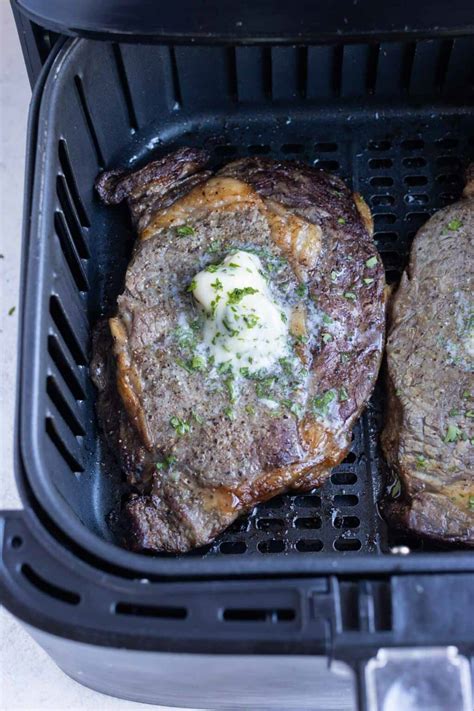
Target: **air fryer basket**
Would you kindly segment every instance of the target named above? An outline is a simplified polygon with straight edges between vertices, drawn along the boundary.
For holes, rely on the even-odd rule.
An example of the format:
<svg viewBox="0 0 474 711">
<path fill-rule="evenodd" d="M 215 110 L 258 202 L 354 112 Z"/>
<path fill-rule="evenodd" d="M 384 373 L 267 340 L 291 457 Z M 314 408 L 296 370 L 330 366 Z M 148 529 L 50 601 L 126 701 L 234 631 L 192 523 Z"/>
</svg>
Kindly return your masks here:
<svg viewBox="0 0 474 711">
<path fill-rule="evenodd" d="M 212 545 L 186 556 L 149 558 L 118 549 L 112 542 L 106 516 L 119 504 L 124 489 L 118 469 L 100 441 L 95 413 L 95 391 L 88 373 L 91 329 L 100 317 L 113 311 L 134 239 L 126 210 L 105 208 L 94 195 L 93 182 L 104 167 L 135 166 L 184 144 L 208 147 L 214 167 L 241 155 L 258 155 L 301 160 L 339 174 L 364 196 L 374 213 L 377 245 L 382 255 L 389 284 L 398 280 L 416 230 L 437 209 L 459 198 L 465 166 L 474 155 L 474 123 L 470 69 L 474 39 L 466 37 L 452 40 L 428 39 L 407 42 L 289 47 L 124 45 L 69 39 L 54 61 L 41 101 L 23 318 L 19 424 L 18 433 L 23 487 L 38 503 L 48 524 L 83 551 L 129 569 L 181 574 L 345 570 L 388 570 L 400 565 L 388 551 L 405 540 L 387 529 L 375 505 L 384 482 L 377 442 L 383 407 L 380 385 L 355 430 L 351 452 L 322 488 L 305 495 L 288 494 L 256 507 L 252 514 L 239 520 Z M 429 546 L 410 540 L 417 561 L 407 565 L 417 568 L 430 559 Z M 462 554 L 446 550 L 443 565 L 458 567 Z"/>
</svg>

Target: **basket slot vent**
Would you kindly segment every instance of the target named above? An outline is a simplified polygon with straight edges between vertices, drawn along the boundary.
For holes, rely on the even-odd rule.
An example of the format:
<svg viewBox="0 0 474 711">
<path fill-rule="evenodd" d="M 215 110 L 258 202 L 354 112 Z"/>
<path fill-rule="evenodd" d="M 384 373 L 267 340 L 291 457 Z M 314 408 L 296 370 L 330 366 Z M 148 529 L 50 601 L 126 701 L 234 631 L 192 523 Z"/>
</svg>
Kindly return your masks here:
<svg viewBox="0 0 474 711">
<path fill-rule="evenodd" d="M 334 505 L 343 507 L 350 506 L 355 506 L 358 504 L 359 500 L 358 496 L 354 494 L 339 494 L 334 497 Z"/>
<path fill-rule="evenodd" d="M 296 542 L 296 551 L 303 553 L 309 553 L 318 552 L 322 550 L 324 545 L 322 541 L 318 539 L 301 539 Z"/>
<path fill-rule="evenodd" d="M 321 505 L 321 495 L 304 495 L 295 497 L 295 506 L 303 508 L 319 508 Z"/>
<path fill-rule="evenodd" d="M 322 524 L 321 518 L 318 515 L 313 517 L 302 517 L 295 519 L 294 524 L 295 528 L 300 529 L 316 530 L 321 528 Z"/>
<path fill-rule="evenodd" d="M 340 528 L 349 529 L 356 528 L 360 526 L 360 519 L 355 516 L 345 516 L 341 517 L 337 516 L 334 520 L 333 524 L 335 528 Z"/>
<path fill-rule="evenodd" d="M 397 220 L 396 214 L 391 213 L 379 213 L 374 215 L 374 223 L 376 227 L 390 225 L 394 224 Z"/>
<path fill-rule="evenodd" d="M 314 160 L 314 166 L 322 170 L 329 172 L 334 172 L 339 170 L 340 166 L 339 162 L 335 160 L 323 160 L 318 158 Z"/>
<path fill-rule="evenodd" d="M 222 613 L 222 620 L 228 622 L 247 622 L 274 623 L 290 622 L 296 619 L 296 611 L 290 608 L 279 608 L 275 609 L 269 608 L 225 608 Z"/>
<path fill-rule="evenodd" d="M 90 227 L 90 222 L 83 201 L 80 196 L 73 170 L 72 169 L 71 162 L 66 142 L 63 138 L 58 141 L 58 153 L 59 163 L 66 182 L 68 192 L 72 200 L 81 225 L 86 228 Z M 85 245 L 86 253 L 80 255 L 85 257 L 89 256 L 87 245 Z"/>
<path fill-rule="evenodd" d="M 307 99 L 313 99 L 328 98 L 334 95 L 334 77 L 337 70 L 335 47 L 331 46 L 314 46 L 308 48 L 307 87 Z"/>
<path fill-rule="evenodd" d="M 436 88 L 437 74 L 437 68 L 439 60 L 441 48 L 441 43 L 437 40 L 421 40 L 417 42 L 414 55 L 409 87 L 410 94 L 415 95 L 420 95 L 433 93 Z"/>
<path fill-rule="evenodd" d="M 362 545 L 360 540 L 356 538 L 345 538 L 341 536 L 341 537 L 335 540 L 334 545 L 335 550 L 344 552 L 345 551 L 357 551 L 361 549 Z"/>
<path fill-rule="evenodd" d="M 50 396 L 46 406 L 47 418 L 51 419 L 54 425 L 55 430 L 62 443 L 64 450 L 68 452 L 72 459 L 78 466 L 79 470 L 83 471 L 83 446 L 82 439 L 78 439 L 76 435 L 72 432 L 70 424 L 66 420 Z M 73 471 L 77 471 L 74 465 Z"/>
<path fill-rule="evenodd" d="M 79 75 L 75 75 L 74 80 L 79 101 L 87 128 L 96 153 L 98 165 L 102 168 L 105 166 L 105 161 L 95 128 L 88 104 L 82 79 Z"/>
<path fill-rule="evenodd" d="M 63 391 L 59 386 L 57 381 L 53 375 L 48 375 L 46 382 L 46 386 L 47 394 L 55 405 L 57 409 L 64 421 L 68 426 L 75 437 L 84 436 L 85 431 L 80 421 L 77 409 L 77 403 L 67 394 L 67 390 Z"/>
<path fill-rule="evenodd" d="M 49 306 L 51 315 L 53 320 L 77 365 L 82 366 L 87 365 L 87 360 L 85 352 L 75 334 L 65 313 L 60 300 L 57 295 L 53 294 L 50 298 L 50 302 Z"/>
<path fill-rule="evenodd" d="M 64 175 L 58 175 L 56 184 L 59 203 L 65 219 L 67 223 L 70 234 L 76 250 L 79 256 L 84 259 L 88 259 L 90 256 L 89 248 L 85 240 L 83 231 L 79 217 Z"/>
<path fill-rule="evenodd" d="M 306 91 L 307 67 L 307 49 L 295 47 L 275 47 L 271 51 L 272 91 L 272 96 L 274 100 L 293 100 L 300 97 L 305 99 Z"/>
<path fill-rule="evenodd" d="M 259 101 L 271 95 L 271 57 L 270 50 L 266 48 L 254 47 L 236 47 L 235 52 L 236 82 L 236 89 L 239 102 L 246 103 Z"/>
<path fill-rule="evenodd" d="M 338 486 L 353 485 L 357 483 L 357 476 L 354 472 L 348 471 L 334 471 L 331 476 L 331 481 L 333 484 Z"/>
<path fill-rule="evenodd" d="M 285 543 L 283 540 L 271 539 L 270 540 L 260 541 L 258 544 L 258 549 L 261 553 L 268 554 L 282 553 L 285 549 Z"/>
<path fill-rule="evenodd" d="M 60 435 L 52 418 L 50 417 L 46 417 L 45 429 L 47 434 L 69 469 L 75 473 L 83 473 L 84 468 L 77 458 L 73 455 L 61 436 Z M 61 471 L 62 467 L 58 470 Z"/>
<path fill-rule="evenodd" d="M 177 46 L 174 50 L 176 58 L 176 64 L 179 76 L 181 100 L 183 106 L 192 105 L 194 109 L 226 106 L 235 98 L 237 90 L 236 84 L 234 54 L 225 47 L 213 47 Z"/>
<path fill-rule="evenodd" d="M 341 84 L 341 96 L 346 97 L 355 97 L 365 95 L 369 89 L 369 83 L 371 79 L 370 65 L 373 55 L 370 45 L 360 44 L 362 45 L 348 45 L 343 48 L 343 58 Z"/>
<path fill-rule="evenodd" d="M 125 104 L 128 114 L 130 128 L 134 131 L 138 128 L 138 124 L 131 92 L 120 45 L 113 42 L 112 46 L 112 50 L 119 82 L 122 91 Z"/>
<path fill-rule="evenodd" d="M 81 596 L 77 593 L 54 584 L 41 576 L 28 564 L 22 564 L 21 571 L 26 580 L 38 590 L 44 594 L 57 600 L 64 603 L 75 606 L 81 603 Z"/>
<path fill-rule="evenodd" d="M 404 168 L 411 169 L 421 168 L 426 166 L 426 159 L 420 156 L 415 157 L 410 157 L 402 159 L 402 164 Z"/>
<path fill-rule="evenodd" d="M 114 609 L 115 614 L 122 615 L 140 617 L 157 618 L 179 620 L 183 620 L 187 618 L 188 614 L 186 607 L 176 606 L 143 605 L 137 603 L 117 602 Z"/>
<path fill-rule="evenodd" d="M 386 42 L 380 44 L 375 84 L 375 94 L 379 96 L 395 96 L 400 93 L 402 88 L 405 64 L 409 48 L 407 44 L 399 43 Z"/>
<path fill-rule="evenodd" d="M 281 519 L 275 518 L 258 518 L 256 528 L 263 531 L 274 532 L 278 532 L 282 531 L 285 527 L 285 521 Z"/>
<path fill-rule="evenodd" d="M 89 291 L 89 283 L 83 265 L 76 248 L 73 238 L 62 213 L 56 211 L 54 218 L 55 231 L 60 243 L 63 254 L 69 267 L 70 271 L 79 291 L 84 292 Z"/>
<path fill-rule="evenodd" d="M 247 550 L 247 546 L 245 542 L 241 541 L 228 541 L 221 543 L 219 547 L 219 551 L 224 554 L 237 554 L 237 555 L 245 553 Z"/>
<path fill-rule="evenodd" d="M 474 37 L 464 37 L 455 39 L 449 56 L 449 60 L 445 75 L 444 87 L 446 93 L 452 94 L 462 92 L 464 96 L 472 96 L 474 88 L 474 72 L 472 59 L 474 50 Z"/>
<path fill-rule="evenodd" d="M 48 351 L 63 380 L 76 400 L 85 400 L 85 391 L 77 374 L 77 365 L 75 368 L 61 346 L 58 337 L 54 334 L 48 335 Z"/>
</svg>

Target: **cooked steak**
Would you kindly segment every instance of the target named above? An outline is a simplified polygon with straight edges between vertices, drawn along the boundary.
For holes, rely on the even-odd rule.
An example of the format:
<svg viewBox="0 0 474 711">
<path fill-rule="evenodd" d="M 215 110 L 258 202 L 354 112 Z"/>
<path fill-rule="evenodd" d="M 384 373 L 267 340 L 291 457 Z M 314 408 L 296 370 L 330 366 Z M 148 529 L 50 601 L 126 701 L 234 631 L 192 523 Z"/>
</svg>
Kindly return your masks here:
<svg viewBox="0 0 474 711">
<path fill-rule="evenodd" d="M 105 338 L 103 326 L 97 331 L 92 369 L 99 392 L 99 413 L 104 429 L 134 490 L 122 511 L 128 546 L 136 550 L 180 552 L 208 543 L 231 522 L 256 504 L 291 488 L 304 490 L 320 485 L 349 449 L 352 427 L 370 395 L 379 368 L 384 336 L 384 274 L 371 237 L 371 215 L 361 198 L 352 195 L 340 179 L 301 164 L 249 158 L 232 163 L 213 175 L 204 169 L 208 159 L 206 152 L 184 148 L 129 175 L 115 170 L 100 176 L 97 186 L 100 197 L 110 205 L 127 199 L 139 238 L 126 275 L 125 288 Z"/>
<path fill-rule="evenodd" d="M 474 546 L 474 430 L 472 424 L 474 413 L 474 312 L 472 296 L 474 218 L 474 181 L 469 181 L 461 201 L 436 213 L 418 232 L 412 248 L 409 266 L 403 276 L 392 305 L 387 346 L 388 380 L 388 412 L 382 443 L 389 466 L 395 478 L 394 487 L 397 495 L 387 502 L 385 509 L 390 520 L 419 534 L 449 542 L 461 542 Z"/>
</svg>

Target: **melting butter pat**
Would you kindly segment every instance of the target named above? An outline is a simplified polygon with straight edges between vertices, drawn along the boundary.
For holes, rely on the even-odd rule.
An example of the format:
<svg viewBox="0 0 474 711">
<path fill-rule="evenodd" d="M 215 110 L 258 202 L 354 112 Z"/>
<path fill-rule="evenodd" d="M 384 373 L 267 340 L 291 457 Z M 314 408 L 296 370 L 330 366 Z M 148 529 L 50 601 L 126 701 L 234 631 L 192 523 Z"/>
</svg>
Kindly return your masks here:
<svg viewBox="0 0 474 711">
<path fill-rule="evenodd" d="M 192 283 L 192 294 L 207 316 L 203 332 L 203 346 L 208 355 L 213 356 L 216 365 L 227 363 L 234 369 L 248 368 L 249 373 L 270 368 L 288 351 L 288 332 L 289 310 L 275 301 L 265 280 L 261 260 L 254 254 L 241 250 L 228 255 L 219 265 L 212 265 L 197 274 Z"/>
</svg>

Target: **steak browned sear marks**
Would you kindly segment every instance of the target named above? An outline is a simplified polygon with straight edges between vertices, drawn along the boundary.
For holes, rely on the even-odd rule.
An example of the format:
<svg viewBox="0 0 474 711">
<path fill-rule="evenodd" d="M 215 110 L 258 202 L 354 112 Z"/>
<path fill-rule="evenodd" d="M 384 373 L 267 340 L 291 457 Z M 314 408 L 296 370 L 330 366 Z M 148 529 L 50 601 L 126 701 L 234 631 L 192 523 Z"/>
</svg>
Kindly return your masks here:
<svg viewBox="0 0 474 711">
<path fill-rule="evenodd" d="M 134 172 L 111 171 L 100 176 L 96 188 L 107 205 L 127 200 L 138 237 L 114 318 L 96 329 L 92 371 L 99 393 L 99 419 L 133 491 L 121 511 L 126 545 L 133 550 L 183 552 L 211 541 L 236 518 L 260 502 L 290 489 L 308 489 L 320 485 L 349 450 L 352 428 L 370 396 L 379 368 L 383 346 L 385 311 L 384 272 L 372 239 L 371 215 L 366 205 L 338 178 L 302 164 L 253 158 L 236 161 L 213 173 L 206 169 L 209 156 L 202 150 L 183 148 Z"/>
<path fill-rule="evenodd" d="M 463 197 L 459 202 L 439 211 L 419 230 L 412 247 L 409 265 L 403 276 L 391 308 L 387 343 L 388 393 L 387 415 L 382 440 L 385 456 L 394 479 L 391 496 L 384 505 L 385 513 L 391 522 L 414 533 L 444 542 L 474 545 L 474 386 L 473 366 L 474 346 L 474 307 L 472 298 L 474 215 L 474 180 L 468 180 Z"/>
</svg>

